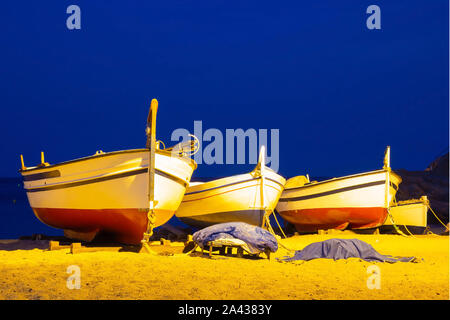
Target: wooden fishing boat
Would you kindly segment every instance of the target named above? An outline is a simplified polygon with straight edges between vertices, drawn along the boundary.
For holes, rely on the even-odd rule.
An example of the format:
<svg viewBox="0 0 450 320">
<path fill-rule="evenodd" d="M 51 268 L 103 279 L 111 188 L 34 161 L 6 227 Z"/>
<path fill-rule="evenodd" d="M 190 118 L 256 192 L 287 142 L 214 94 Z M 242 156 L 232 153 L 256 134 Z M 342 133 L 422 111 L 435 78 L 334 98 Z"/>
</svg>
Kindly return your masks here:
<svg viewBox="0 0 450 320">
<path fill-rule="evenodd" d="M 383 232 L 398 232 L 398 228 L 401 232 L 419 234 L 423 233 L 427 226 L 427 216 L 429 201 L 426 196 L 423 196 L 419 199 L 414 199 L 396 202 L 392 207 L 391 205 L 389 212 L 390 214 L 384 223 L 379 229 Z"/>
<path fill-rule="evenodd" d="M 179 147 L 162 150 L 156 147 L 151 153 L 152 148 L 128 150 L 104 153 L 100 151 L 91 156 L 51 165 L 46 163 L 42 154 L 41 164 L 35 167 L 25 167 L 22 156 L 22 169 L 20 170 L 29 202 L 37 218 L 51 227 L 63 229 L 68 237 L 89 241 L 99 236 L 126 244 L 139 244 L 148 226 L 148 212 L 152 212 L 152 226 L 157 227 L 168 221 L 174 214 L 182 200 L 192 174 L 197 164 L 182 152 L 173 151 L 181 149 Z M 156 116 L 157 103 L 154 98 L 149 116 L 153 113 L 153 129 Z M 147 135 L 151 134 L 148 126 Z"/>
<path fill-rule="evenodd" d="M 276 209 L 284 220 L 295 225 L 296 229 L 300 232 L 313 232 L 326 229 L 364 229 L 377 227 L 383 224 L 388 214 L 388 210 L 393 203 L 395 194 L 402 179 L 390 170 L 390 147 L 386 151 L 383 169 L 316 182 L 310 182 L 308 177 L 300 176 L 288 179 Z"/>
<path fill-rule="evenodd" d="M 194 227 L 201 228 L 220 223 L 233 222 L 243 222 L 258 226 L 263 226 L 265 222 L 265 217 L 272 213 L 281 194 L 285 183 L 285 179 L 269 168 L 264 165 L 264 160 L 265 150 L 263 146 L 260 152 L 258 164 L 252 172 L 219 179 L 207 182 L 201 182 L 191 183 L 186 192 L 183 200 L 175 215 L 183 222 Z"/>
</svg>

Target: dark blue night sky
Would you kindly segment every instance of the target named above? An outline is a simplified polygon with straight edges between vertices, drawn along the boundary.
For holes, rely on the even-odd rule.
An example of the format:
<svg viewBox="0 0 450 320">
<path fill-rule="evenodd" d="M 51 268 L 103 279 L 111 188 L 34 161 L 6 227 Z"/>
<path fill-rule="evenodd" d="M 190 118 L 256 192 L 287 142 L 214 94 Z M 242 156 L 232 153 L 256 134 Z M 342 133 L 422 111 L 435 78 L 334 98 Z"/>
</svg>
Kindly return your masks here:
<svg viewBox="0 0 450 320">
<path fill-rule="evenodd" d="M 168 143 L 173 129 L 180 128 L 193 129 L 194 120 L 202 120 L 204 128 L 280 129 L 280 173 L 287 177 L 308 173 L 313 176 L 337 176 L 381 168 L 385 145 L 391 145 L 391 163 L 393 168 L 423 170 L 439 153 L 448 148 L 449 114 L 448 0 L 425 1 L 294 1 L 290 2 L 260 1 L 73 1 L 19 1 L 3 2 L 0 11 L 0 122 L 0 176 L 15 177 L 20 166 L 19 155 L 23 152 L 27 166 L 38 164 L 40 150 L 46 151 L 46 161 L 54 163 L 93 154 L 97 150 L 109 151 L 145 147 L 145 122 L 151 98 L 159 99 L 157 137 Z M 240 173 L 249 169 L 251 165 L 231 165 L 213 166 L 201 165 L 194 176 L 216 177 Z M 81 7 L 81 30 L 67 30 L 66 25 L 66 9 L 71 3 Z M 374 3 L 381 8 L 381 30 L 368 30 L 366 8 Z"/>
</svg>

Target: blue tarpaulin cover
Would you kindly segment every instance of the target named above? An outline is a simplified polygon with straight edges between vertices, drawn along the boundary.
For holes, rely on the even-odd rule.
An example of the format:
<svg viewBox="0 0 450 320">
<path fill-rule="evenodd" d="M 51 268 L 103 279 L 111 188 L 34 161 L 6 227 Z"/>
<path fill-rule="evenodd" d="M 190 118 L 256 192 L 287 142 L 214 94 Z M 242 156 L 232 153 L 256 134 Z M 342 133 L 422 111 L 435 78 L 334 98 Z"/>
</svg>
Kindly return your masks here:
<svg viewBox="0 0 450 320">
<path fill-rule="evenodd" d="M 333 260 L 352 258 L 359 258 L 366 261 L 371 261 L 388 262 L 392 263 L 397 262 L 412 262 L 416 257 L 395 257 L 388 255 L 383 255 L 379 253 L 369 244 L 358 239 L 330 239 L 320 242 L 313 243 L 300 250 L 295 252 L 294 256 L 280 259 L 282 261 L 310 260 L 320 258 L 335 259 Z"/>
<path fill-rule="evenodd" d="M 259 227 L 240 222 L 233 222 L 229 223 L 216 224 L 198 231 L 193 234 L 193 241 L 202 248 L 206 247 L 208 242 L 223 239 L 236 239 L 244 241 L 248 247 L 250 253 L 260 253 L 268 249 L 273 252 L 277 251 L 278 247 L 278 244 L 276 239 L 270 232 Z"/>
</svg>

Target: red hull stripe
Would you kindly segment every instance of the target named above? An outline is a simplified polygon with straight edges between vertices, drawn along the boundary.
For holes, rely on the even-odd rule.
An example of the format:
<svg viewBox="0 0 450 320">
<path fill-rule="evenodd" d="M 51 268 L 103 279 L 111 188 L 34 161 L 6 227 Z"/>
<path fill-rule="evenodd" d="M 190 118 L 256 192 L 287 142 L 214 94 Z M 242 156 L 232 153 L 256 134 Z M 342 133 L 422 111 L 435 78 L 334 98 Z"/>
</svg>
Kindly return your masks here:
<svg viewBox="0 0 450 320">
<path fill-rule="evenodd" d="M 60 229 L 67 229 L 82 233 L 87 233 L 96 232 L 106 234 L 113 241 L 131 244 L 139 244 L 147 227 L 147 209 L 130 208 L 128 209 L 76 209 L 54 208 L 33 208 L 35 215 L 44 223 L 52 227 Z M 157 209 L 155 210 L 156 216 L 155 226 L 159 226 L 165 223 L 174 215 L 174 211 Z"/>
<path fill-rule="evenodd" d="M 387 216 L 387 209 L 380 207 L 371 207 L 367 208 L 319 208 L 311 209 L 291 210 L 278 213 L 287 221 L 295 225 L 298 231 L 316 231 L 322 229 L 331 229 L 338 228 L 347 224 L 348 228 L 355 229 L 375 228 L 383 224 Z"/>
<path fill-rule="evenodd" d="M 26 192 L 36 192 L 52 190 L 67 188 L 79 186 L 87 184 L 97 183 L 114 179 L 122 178 L 135 175 L 147 173 L 148 172 L 148 168 L 139 169 L 130 171 L 117 174 L 114 174 L 102 177 L 73 182 L 58 184 L 58 185 L 43 187 L 36 188 L 26 189 Z M 179 178 L 169 174 L 160 170 L 155 170 L 156 174 L 165 177 L 183 185 L 185 187 L 187 186 L 187 182 Z"/>
<path fill-rule="evenodd" d="M 332 190 L 330 191 L 303 196 L 288 198 L 280 198 L 280 202 L 300 201 L 319 197 L 327 196 L 333 194 L 349 191 L 357 189 L 365 188 L 380 185 L 385 184 L 385 180 L 380 180 L 382 181 L 379 181 L 363 184 L 348 187 Z"/>
</svg>

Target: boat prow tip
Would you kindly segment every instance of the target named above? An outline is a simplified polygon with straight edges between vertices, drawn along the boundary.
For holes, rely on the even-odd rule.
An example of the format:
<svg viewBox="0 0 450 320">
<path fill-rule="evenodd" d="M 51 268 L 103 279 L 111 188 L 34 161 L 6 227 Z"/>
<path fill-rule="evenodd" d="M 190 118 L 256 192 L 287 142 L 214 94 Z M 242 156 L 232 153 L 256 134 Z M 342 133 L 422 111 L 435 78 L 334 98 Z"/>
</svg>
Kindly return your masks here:
<svg viewBox="0 0 450 320">
<path fill-rule="evenodd" d="M 23 171 L 27 169 L 28 168 L 24 165 L 24 161 L 23 156 L 24 155 L 20 154 L 21 168 L 19 171 Z"/>
</svg>

